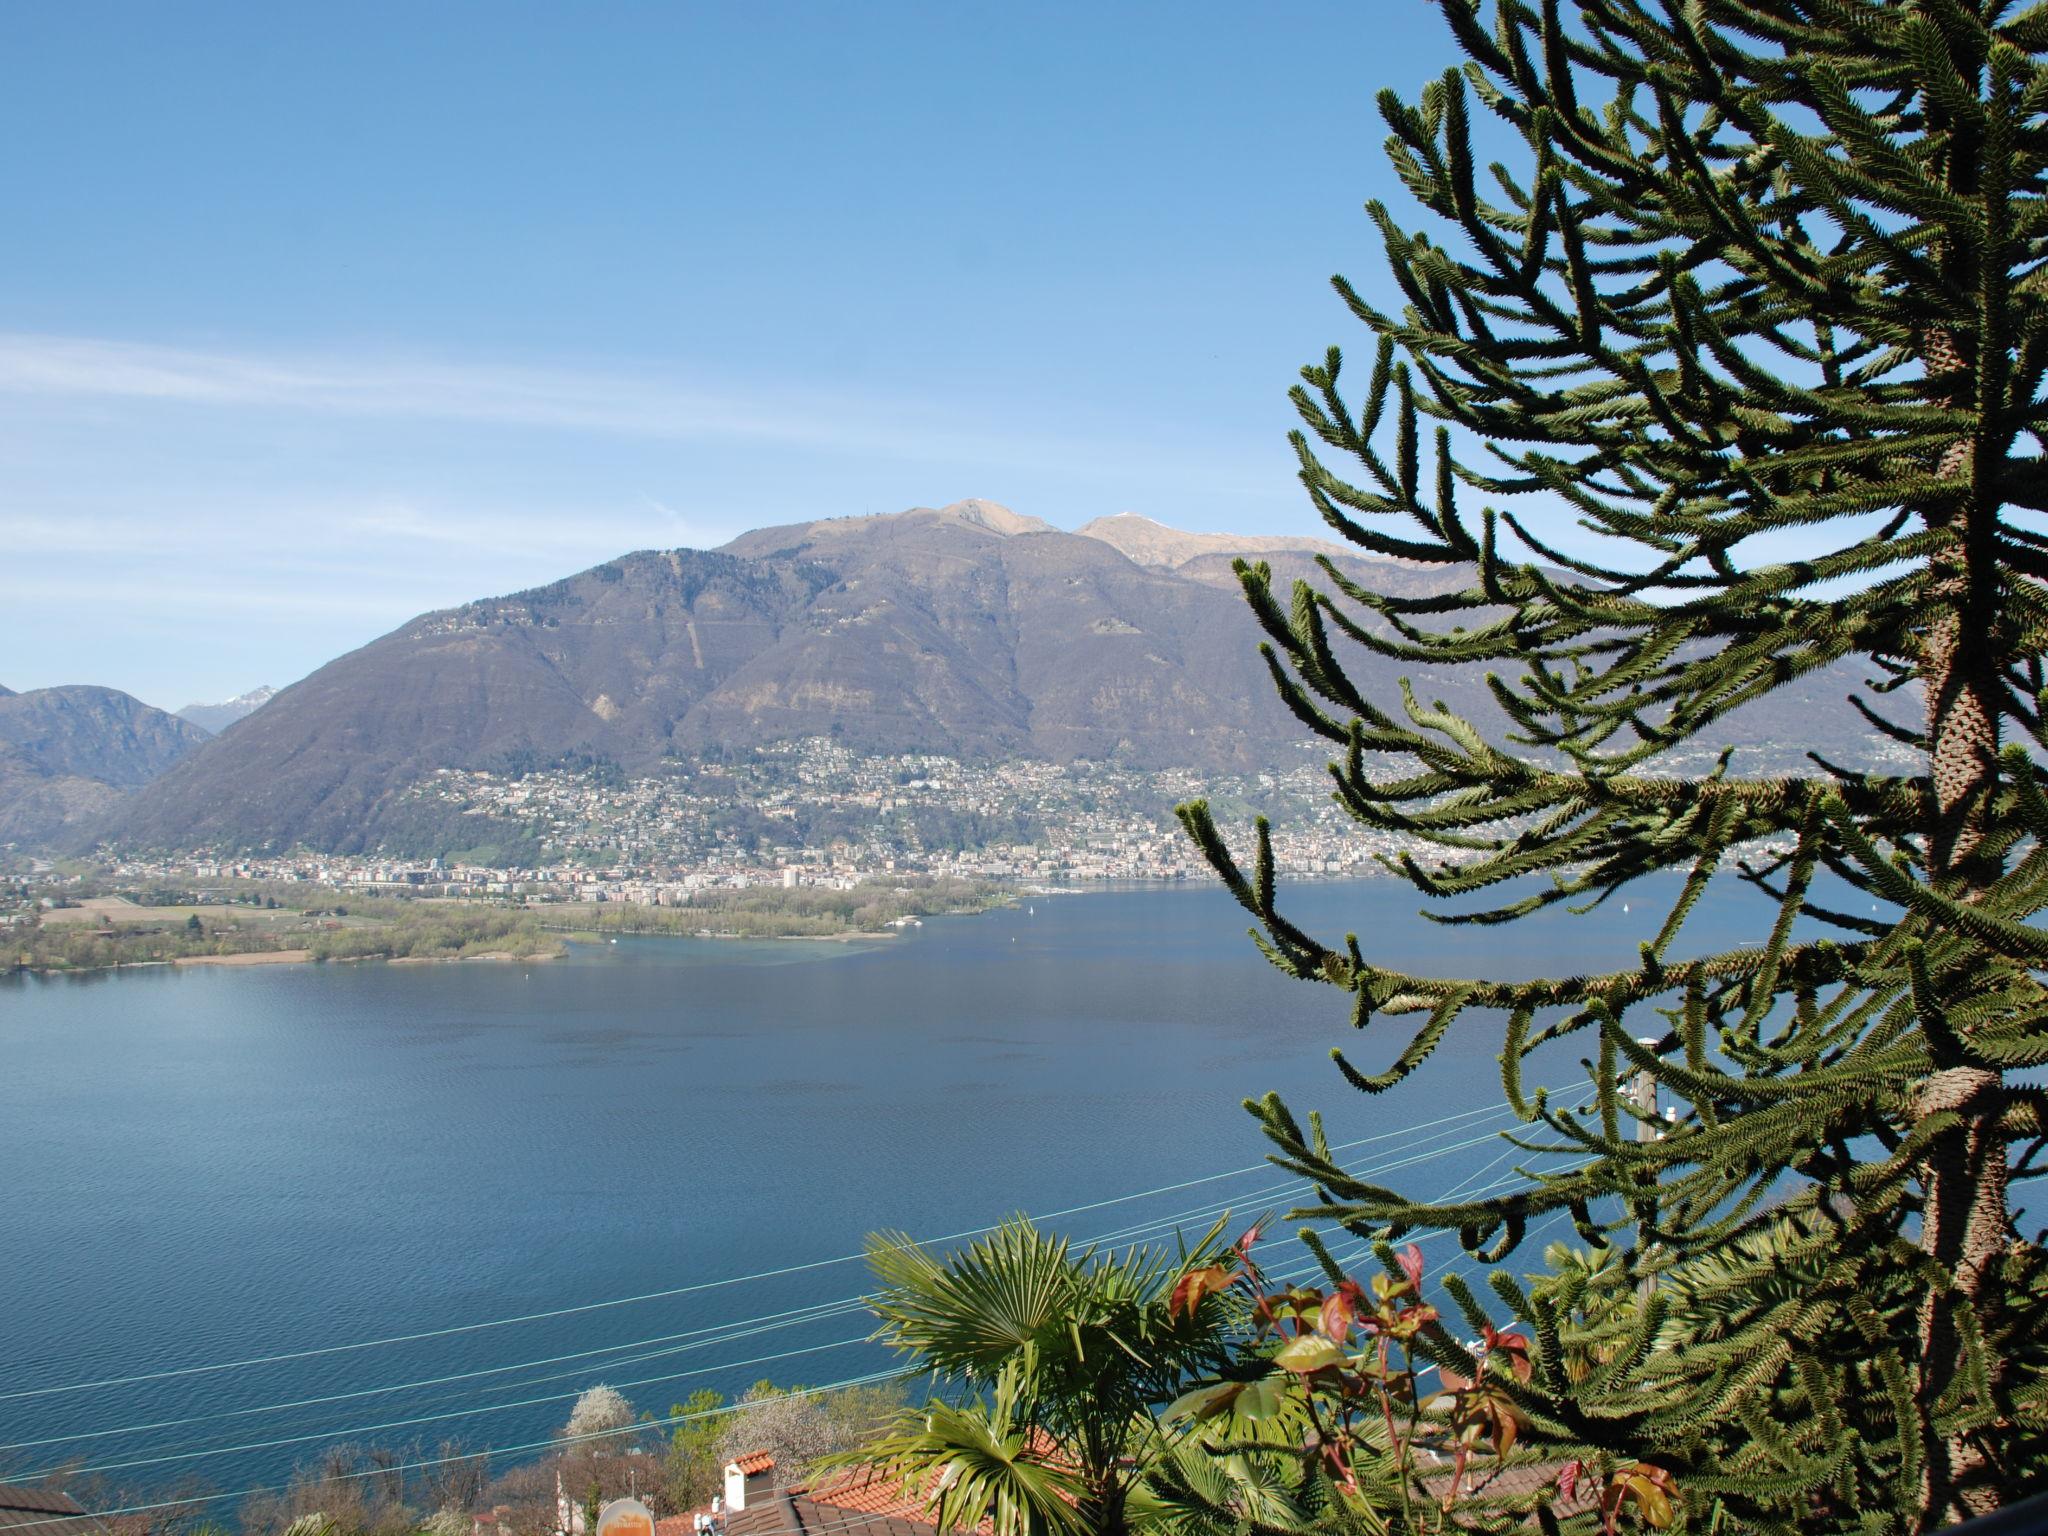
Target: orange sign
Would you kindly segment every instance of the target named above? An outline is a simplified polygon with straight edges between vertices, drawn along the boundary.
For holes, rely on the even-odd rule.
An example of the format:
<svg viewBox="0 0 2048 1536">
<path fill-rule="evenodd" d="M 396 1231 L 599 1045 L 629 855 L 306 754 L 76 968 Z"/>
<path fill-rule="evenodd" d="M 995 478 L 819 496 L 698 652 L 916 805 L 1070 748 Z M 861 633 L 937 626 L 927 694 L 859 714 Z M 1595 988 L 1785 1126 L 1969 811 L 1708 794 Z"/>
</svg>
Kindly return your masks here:
<svg viewBox="0 0 2048 1536">
<path fill-rule="evenodd" d="M 599 1517 L 596 1536 L 655 1536 L 655 1521 L 651 1510 L 637 1499 L 616 1499 L 604 1505 Z"/>
</svg>

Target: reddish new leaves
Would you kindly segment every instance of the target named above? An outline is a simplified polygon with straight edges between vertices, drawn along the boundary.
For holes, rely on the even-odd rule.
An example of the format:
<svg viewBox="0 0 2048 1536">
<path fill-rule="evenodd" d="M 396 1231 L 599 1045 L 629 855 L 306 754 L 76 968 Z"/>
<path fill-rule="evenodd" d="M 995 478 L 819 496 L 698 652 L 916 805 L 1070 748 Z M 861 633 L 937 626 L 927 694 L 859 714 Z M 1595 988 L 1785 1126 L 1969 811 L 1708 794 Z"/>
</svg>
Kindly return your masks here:
<svg viewBox="0 0 2048 1536">
<path fill-rule="evenodd" d="M 1246 1232 L 1224 1259 L 1184 1271 L 1171 1295 L 1172 1314 L 1191 1313 L 1208 1296 L 1242 1286 L 1268 1374 L 1200 1386 L 1173 1405 L 1168 1414 L 1205 1423 L 1227 1416 L 1251 1424 L 1291 1415 L 1313 1426 L 1303 1450 L 1320 1462 L 1346 1496 L 1361 1498 L 1361 1473 L 1370 1465 L 1378 1488 L 1399 1487 L 1409 1530 L 1423 1528 L 1413 1495 L 1424 1487 L 1440 1521 L 1467 1495 L 1472 1459 L 1483 1447 L 1497 1462 L 1525 1442 L 1530 1423 L 1516 1401 L 1516 1389 L 1533 1378 L 1532 1344 L 1524 1333 L 1486 1325 L 1472 1347 L 1474 1374 L 1429 1364 L 1415 1349 L 1418 1337 L 1430 1331 L 1438 1345 L 1447 1344 L 1437 1309 L 1424 1298 L 1424 1256 L 1414 1244 L 1393 1255 L 1391 1268 L 1364 1281 L 1342 1274 L 1326 1290 L 1299 1284 L 1270 1289 L 1249 1257 L 1259 1229 Z M 1617 1472 L 1572 1460 L 1556 1475 L 1557 1506 L 1595 1498 L 1610 1536 L 1624 1512 L 1652 1529 L 1665 1529 L 1675 1519 L 1676 1483 L 1669 1470 L 1639 1462 Z M 1436 1368 L 1441 1391 L 1423 1393 L 1419 1380 Z M 1448 1478 L 1437 1455 L 1450 1455 Z"/>
</svg>

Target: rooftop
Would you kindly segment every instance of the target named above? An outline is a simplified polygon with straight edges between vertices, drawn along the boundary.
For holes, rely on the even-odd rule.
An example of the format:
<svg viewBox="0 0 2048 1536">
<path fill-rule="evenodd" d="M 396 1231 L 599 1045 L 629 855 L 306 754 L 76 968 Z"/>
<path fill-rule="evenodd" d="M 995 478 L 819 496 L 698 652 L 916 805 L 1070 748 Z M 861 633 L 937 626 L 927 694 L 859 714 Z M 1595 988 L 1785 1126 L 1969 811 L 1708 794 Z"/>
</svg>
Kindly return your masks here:
<svg viewBox="0 0 2048 1536">
<path fill-rule="evenodd" d="M 81 1536 L 102 1531 L 101 1523 L 69 1495 L 60 1490 L 0 1484 L 0 1536 L 19 1532 L 26 1536 Z"/>
</svg>

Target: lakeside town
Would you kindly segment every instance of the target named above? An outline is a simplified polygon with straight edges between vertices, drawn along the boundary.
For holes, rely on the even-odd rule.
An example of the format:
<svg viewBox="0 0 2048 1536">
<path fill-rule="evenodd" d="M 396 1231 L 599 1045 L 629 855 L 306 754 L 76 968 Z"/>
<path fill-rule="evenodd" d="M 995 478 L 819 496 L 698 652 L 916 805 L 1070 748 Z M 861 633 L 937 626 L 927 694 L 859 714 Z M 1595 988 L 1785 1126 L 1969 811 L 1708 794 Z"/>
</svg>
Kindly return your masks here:
<svg viewBox="0 0 2048 1536">
<path fill-rule="evenodd" d="M 1401 852 L 1402 839 L 1368 839 L 1329 802 L 1323 767 L 1207 778 L 1189 771 L 1138 772 L 1100 764 L 968 763 L 934 753 L 865 757 L 822 739 L 759 751 L 751 760 L 633 778 L 602 768 L 557 768 L 523 774 L 444 768 L 411 792 L 455 814 L 519 826 L 538 859 L 509 865 L 472 858 L 316 852 L 226 855 L 210 850 L 110 854 L 73 860 L 17 859 L 15 917 L 78 886 L 105 883 L 178 888 L 202 904 L 254 883 L 303 885 L 366 895 L 433 897 L 540 905 L 570 901 L 680 908 L 710 893 L 761 888 L 842 890 L 905 877 L 998 884 L 1025 892 L 1101 882 L 1182 881 L 1207 872 L 1171 813 L 1177 801 L 1206 793 L 1223 823 L 1248 833 L 1253 815 L 1271 818 L 1277 867 L 1294 877 L 1359 878 L 1382 872 L 1373 855 Z"/>
<path fill-rule="evenodd" d="M 1102 764 L 968 763 L 939 754 L 862 755 L 820 738 L 637 778 L 602 763 L 517 772 L 442 769 L 411 791 L 440 817 L 482 828 L 473 841 L 532 855 L 517 863 L 475 852 L 435 855 L 106 850 L 71 860 L 15 854 L 0 878 L 0 924 L 11 969 L 88 970 L 139 964 L 253 964 L 305 960 L 547 959 L 563 953 L 563 940 L 614 934 L 829 939 L 899 933 L 929 916 L 978 911 L 1010 899 L 1119 883 L 1183 882 L 1206 874 L 1171 807 L 1206 790 L 1223 824 L 1249 843 L 1254 816 L 1270 818 L 1277 868 L 1295 879 L 1359 878 L 1383 872 L 1373 855 L 1400 852 L 1399 841 L 1362 839 L 1328 800 L 1321 767 L 1203 779 L 1190 771 L 1142 772 Z"/>
<path fill-rule="evenodd" d="M 1109 880 L 1179 880 L 1205 870 L 1171 813 L 1179 801 L 1206 796 L 1226 823 L 1265 814 L 1274 825 L 1276 857 L 1302 875 L 1364 875 L 1376 870 L 1373 854 L 1399 851 L 1397 840 L 1365 840 L 1330 801 L 1327 770 L 1317 761 L 1281 771 L 1209 776 L 1188 770 L 1145 771 L 1089 761 L 971 763 L 937 753 L 862 755 L 826 738 L 770 745 L 730 762 L 707 761 L 637 777 L 586 768 L 508 774 L 444 768 L 410 792 L 457 814 L 515 824 L 543 851 L 545 865 L 515 873 L 471 873 L 470 884 L 572 887 L 579 898 L 677 902 L 698 888 L 769 883 L 830 885 L 900 873 L 1038 884 Z"/>
<path fill-rule="evenodd" d="M 445 854 L 100 849 L 68 860 L 0 846 L 0 932 L 63 931 L 68 943 L 43 946 L 37 962 L 64 966 L 266 958 L 491 958 L 558 954 L 556 934 L 653 933 L 691 937 L 840 937 L 901 930 L 929 915 L 979 910 L 1003 900 L 1104 886 L 1210 879 L 1208 868 L 1172 813 L 1176 803 L 1201 796 L 1235 846 L 1249 852 L 1256 816 L 1270 822 L 1276 873 L 1293 880 L 1370 878 L 1388 873 L 1387 861 L 1424 849 L 1415 838 L 1361 828 L 1329 798 L 1327 768 L 1310 760 L 1284 770 L 1221 775 L 1080 761 L 973 763 L 936 753 L 860 754 L 829 738 L 812 738 L 638 776 L 603 761 L 522 770 L 440 769 L 406 792 L 431 811 L 425 823 L 474 827 L 467 850 Z M 84 936 L 154 940 L 154 947 L 81 950 Z M 17 946 L 12 964 L 27 966 L 34 951 Z"/>
</svg>

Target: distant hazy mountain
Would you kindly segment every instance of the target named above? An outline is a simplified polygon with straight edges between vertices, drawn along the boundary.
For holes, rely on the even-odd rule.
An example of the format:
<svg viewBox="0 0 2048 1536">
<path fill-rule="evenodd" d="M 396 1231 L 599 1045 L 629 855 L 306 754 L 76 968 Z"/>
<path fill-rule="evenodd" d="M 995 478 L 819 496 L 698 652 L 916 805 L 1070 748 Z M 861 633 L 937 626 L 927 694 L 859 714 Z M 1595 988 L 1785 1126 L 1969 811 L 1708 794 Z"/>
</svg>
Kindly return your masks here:
<svg viewBox="0 0 2048 1536">
<path fill-rule="evenodd" d="M 1276 554 L 1327 555 L 1349 559 L 1358 558 L 1359 550 L 1325 540 L 1306 537 L 1270 537 L 1184 532 L 1132 512 L 1097 518 L 1075 532 L 1111 545 L 1139 565 L 1177 569 L 1206 556 L 1268 556 Z"/>
<path fill-rule="evenodd" d="M 1466 579 L 1466 573 L 1364 558 L 1319 542 L 1183 534 L 1139 518 L 1104 519 L 1075 534 L 980 500 L 939 508 L 751 531 L 719 550 L 640 551 L 541 588 L 426 615 L 319 670 L 174 767 L 126 806 L 117 826 L 127 839 L 162 846 L 226 843 L 353 850 L 406 841 L 417 829 L 405 788 L 438 767 L 513 767 L 591 753 L 636 771 L 669 758 L 828 734 L 866 752 L 938 751 L 966 759 L 1092 760 L 1211 770 L 1297 763 L 1320 753 L 1278 701 L 1257 650 L 1258 633 L 1227 570 L 1233 552 L 1257 552 L 1285 576 L 1308 570 L 1312 554 L 1328 549 L 1348 573 L 1383 590 L 1430 592 Z M 1853 751 L 1862 727 L 1825 697 L 1844 690 L 1821 679 L 1776 719 L 1758 719 L 1735 739 L 1798 740 Z M 1481 672 L 1431 676 L 1426 697 L 1492 719 Z M 1356 674 L 1391 700 L 1402 668 L 1361 654 Z"/>
<path fill-rule="evenodd" d="M 0 843 L 48 844 L 86 833 L 132 793 L 210 738 L 205 730 L 111 688 L 67 686 L 0 696 Z"/>
<path fill-rule="evenodd" d="M 15 696 L 15 691 L 4 686 L 0 686 L 0 698 Z"/>
<path fill-rule="evenodd" d="M 262 686 L 221 703 L 191 703 L 177 711 L 179 717 L 216 736 L 230 725 L 252 713 L 274 697 L 277 690 L 268 686 Z"/>
</svg>

